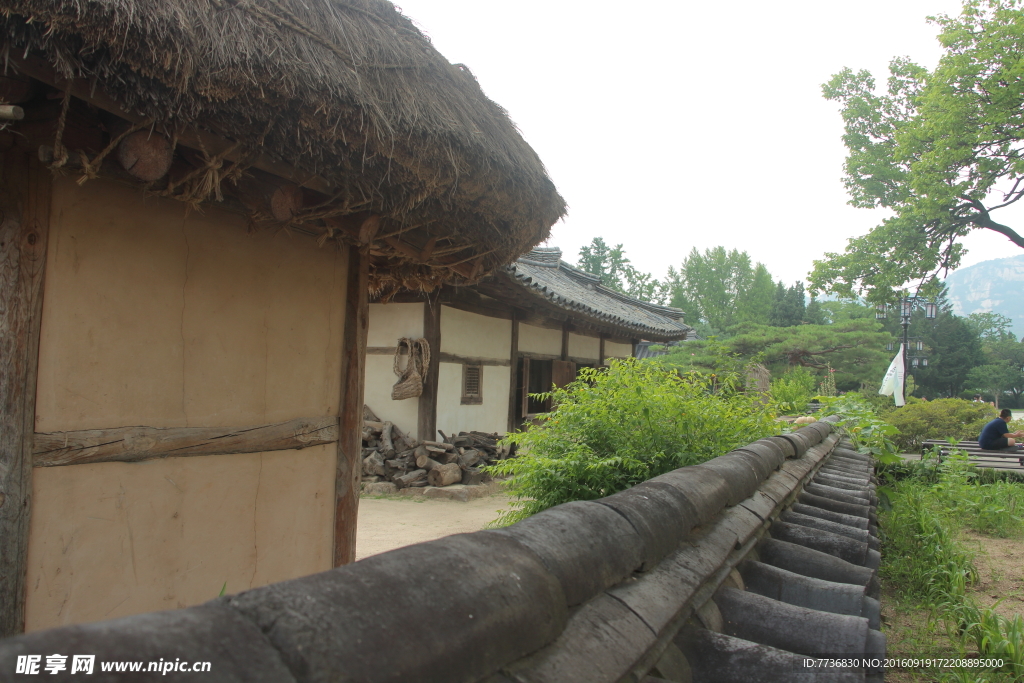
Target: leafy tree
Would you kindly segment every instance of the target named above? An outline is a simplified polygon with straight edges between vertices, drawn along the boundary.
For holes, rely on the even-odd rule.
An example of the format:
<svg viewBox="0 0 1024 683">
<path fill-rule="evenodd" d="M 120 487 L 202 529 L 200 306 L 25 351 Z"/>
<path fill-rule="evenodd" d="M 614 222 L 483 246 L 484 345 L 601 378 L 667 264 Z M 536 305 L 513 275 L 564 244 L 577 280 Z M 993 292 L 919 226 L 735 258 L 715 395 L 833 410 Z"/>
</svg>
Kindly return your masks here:
<svg viewBox="0 0 1024 683">
<path fill-rule="evenodd" d="M 886 92 L 877 92 L 870 72 L 845 69 L 823 86 L 825 98 L 841 103 L 845 129 L 843 140 L 849 151 L 845 166 L 845 184 L 854 206 L 891 208 L 894 215 L 862 237 L 851 239 L 844 254 L 828 254 L 814 265 L 811 287 L 850 296 L 857 290 L 866 291 L 872 301 L 891 300 L 908 282 L 923 281 L 938 271 L 956 268 L 965 250 L 958 241 L 972 230 L 989 230 L 1005 235 L 1013 244 L 1024 248 L 1024 238 L 1013 227 L 998 222 L 992 215 L 1024 198 L 1024 71 L 1019 65 L 1024 46 L 1024 16 L 1020 0 L 966 0 L 961 15 L 930 18 L 941 30 L 939 37 L 945 52 L 934 72 L 902 59 L 892 60 Z"/>
<path fill-rule="evenodd" d="M 819 304 L 823 319 L 823 324 L 832 324 L 849 320 L 860 319 L 875 319 L 875 310 L 857 300 L 847 300 L 821 301 Z M 814 322 L 807 316 L 809 322 Z"/>
<path fill-rule="evenodd" d="M 735 250 L 728 251 L 723 247 L 714 247 L 702 253 L 694 248 L 678 269 L 670 268 L 664 287 L 671 304 L 682 309 L 686 314 L 686 320 L 691 324 L 698 321 L 706 324 L 709 333 L 718 335 L 739 322 L 767 322 L 767 315 L 772 299 L 772 277 L 762 263 L 752 264 L 749 254 Z"/>
<path fill-rule="evenodd" d="M 1011 331 L 1013 320 L 995 312 L 977 312 L 970 314 L 967 318 L 967 322 L 983 341 L 991 341 L 1007 339 L 1015 341 L 1015 336 Z"/>
<path fill-rule="evenodd" d="M 661 284 L 652 274 L 639 271 L 633 266 L 625 255 L 623 245 L 619 244 L 610 248 L 601 237 L 595 237 L 590 245 L 581 247 L 577 267 L 586 272 L 600 277 L 603 284 L 611 289 L 626 294 L 642 301 L 660 303 L 664 298 L 661 293 Z"/>
<path fill-rule="evenodd" d="M 975 375 L 968 375 L 968 382 L 971 389 L 995 395 L 1009 392 L 1014 396 L 1014 405 L 1019 405 L 1019 400 L 1024 390 L 1024 343 L 1018 343 L 1010 333 L 1001 338 L 990 335 L 987 339 L 982 337 L 982 346 L 986 364 L 978 367 L 989 368 L 984 374 L 980 371 Z M 1001 400 L 996 396 L 997 403 Z"/>
<path fill-rule="evenodd" d="M 966 384 L 968 389 L 993 395 L 995 408 L 999 408 L 1000 398 L 1005 392 L 1019 386 L 1021 379 L 1021 371 L 1006 362 L 986 364 L 974 367 L 967 373 Z"/>
<path fill-rule="evenodd" d="M 984 359 L 980 337 L 963 318 L 944 310 L 932 325 L 925 325 L 920 328 L 929 351 L 929 367 L 917 369 L 915 375 L 920 393 L 929 396 L 955 397 L 964 389 L 968 375 L 973 368 L 984 363 Z"/>
<path fill-rule="evenodd" d="M 818 373 L 827 370 L 829 365 L 836 370 L 836 382 L 840 389 L 856 388 L 862 382 L 880 379 L 889 360 L 884 346 L 889 337 L 874 319 L 860 319 L 829 325 L 803 325 L 788 327 L 748 324 L 737 326 L 731 338 L 688 342 L 658 359 L 667 364 L 686 369 L 695 368 L 714 370 L 722 366 L 722 358 L 732 359 L 733 364 L 741 365 L 755 358 L 762 359 L 776 377 L 798 365 Z"/>
</svg>

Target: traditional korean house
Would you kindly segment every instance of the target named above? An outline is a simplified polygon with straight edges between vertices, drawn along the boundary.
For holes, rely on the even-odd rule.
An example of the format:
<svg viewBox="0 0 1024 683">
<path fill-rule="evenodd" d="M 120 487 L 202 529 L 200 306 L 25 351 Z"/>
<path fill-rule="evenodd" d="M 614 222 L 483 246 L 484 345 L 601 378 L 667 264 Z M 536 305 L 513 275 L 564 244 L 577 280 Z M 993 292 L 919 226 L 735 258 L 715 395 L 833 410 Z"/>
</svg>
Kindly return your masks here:
<svg viewBox="0 0 1024 683">
<path fill-rule="evenodd" d="M 369 293 L 475 282 L 542 241 L 565 207 L 536 155 L 465 67 L 448 63 L 406 17 L 385 0 L 7 0 L 0 5 L 3 69 L 0 81 L 0 552 L 0 634 L 197 604 L 219 595 L 331 568 L 353 559 Z"/>
<path fill-rule="evenodd" d="M 436 439 L 438 428 L 447 434 L 463 431 L 502 432 L 512 430 L 550 406 L 529 396 L 572 381 L 581 367 L 604 366 L 610 359 L 634 356 L 638 341 L 667 342 L 684 339 L 692 329 L 683 323 L 681 310 L 640 301 L 603 286 L 599 278 L 563 262 L 558 248 L 535 248 L 512 264 L 496 271 L 473 286 L 445 286 L 432 293 L 399 293 L 388 303 L 370 303 L 365 400 L 374 413 L 422 439 Z M 392 393 L 397 371 L 405 371 L 406 361 L 395 357 L 401 339 L 425 339 L 429 354 L 420 397 L 394 399 Z"/>
</svg>

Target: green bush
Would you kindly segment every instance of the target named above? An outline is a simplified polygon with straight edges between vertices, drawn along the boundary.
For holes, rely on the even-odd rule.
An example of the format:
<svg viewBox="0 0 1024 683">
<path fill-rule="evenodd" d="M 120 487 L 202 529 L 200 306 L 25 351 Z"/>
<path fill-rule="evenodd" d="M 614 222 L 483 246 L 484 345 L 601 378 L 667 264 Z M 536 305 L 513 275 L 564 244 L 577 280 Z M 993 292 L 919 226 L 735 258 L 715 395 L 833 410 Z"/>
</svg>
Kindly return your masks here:
<svg viewBox="0 0 1024 683">
<path fill-rule="evenodd" d="M 923 441 L 929 439 L 975 440 L 986 423 L 999 415 L 992 406 L 982 403 L 976 403 L 959 399 L 938 399 L 933 401 L 924 401 L 912 403 L 890 412 L 885 417 L 890 423 L 898 428 L 900 433 L 896 440 L 897 446 L 906 452 L 918 452 Z"/>
<path fill-rule="evenodd" d="M 898 451 L 893 440 L 898 432 L 896 428 L 880 417 L 865 397 L 855 391 L 836 397 L 819 397 L 823 404 L 822 414 L 837 414 L 841 419 L 835 424 L 854 441 L 859 452 L 872 455 L 882 464 L 899 462 Z"/>
<path fill-rule="evenodd" d="M 760 404 L 758 394 L 744 395 L 740 375 L 681 374 L 648 361 L 614 361 L 607 370 L 582 369 L 578 380 L 551 393 L 554 409 L 524 431 L 509 434 L 504 441 L 518 445 L 519 457 L 503 461 L 490 468 L 491 473 L 514 477 L 506 487 L 513 499 L 513 509 L 504 513 L 496 523 L 508 525 L 552 506 L 571 501 L 596 499 L 620 491 L 660 474 L 721 455 L 738 446 L 778 432 L 780 427 L 770 409 Z"/>
<path fill-rule="evenodd" d="M 802 413 L 814 395 L 817 387 L 817 378 L 805 368 L 799 366 L 789 370 L 782 376 L 771 381 L 771 393 L 779 411 L 784 414 Z"/>
</svg>

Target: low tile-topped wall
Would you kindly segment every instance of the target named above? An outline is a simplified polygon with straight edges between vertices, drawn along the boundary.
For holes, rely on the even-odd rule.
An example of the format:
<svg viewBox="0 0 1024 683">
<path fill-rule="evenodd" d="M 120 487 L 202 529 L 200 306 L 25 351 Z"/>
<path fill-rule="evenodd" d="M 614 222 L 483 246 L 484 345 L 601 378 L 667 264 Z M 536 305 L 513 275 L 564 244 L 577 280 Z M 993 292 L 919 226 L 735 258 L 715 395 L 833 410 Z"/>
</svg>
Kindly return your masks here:
<svg viewBox="0 0 1024 683">
<path fill-rule="evenodd" d="M 14 679 L 20 656 L 57 654 L 96 654 L 94 681 L 126 680 L 436 682 L 598 683 L 602 681 L 860 681 L 878 678 L 880 671 L 810 672 L 796 670 L 806 654 L 884 654 L 884 639 L 878 631 L 877 570 L 879 560 L 870 458 L 841 447 L 827 419 L 788 435 L 764 439 L 700 465 L 682 468 L 603 499 L 559 505 L 505 529 L 462 534 L 391 551 L 337 569 L 220 598 L 202 606 L 48 630 L 0 641 L 0 680 Z M 210 662 L 210 671 L 127 674 L 100 671 L 102 661 Z M 46 680 L 80 680 L 66 669 Z"/>
</svg>

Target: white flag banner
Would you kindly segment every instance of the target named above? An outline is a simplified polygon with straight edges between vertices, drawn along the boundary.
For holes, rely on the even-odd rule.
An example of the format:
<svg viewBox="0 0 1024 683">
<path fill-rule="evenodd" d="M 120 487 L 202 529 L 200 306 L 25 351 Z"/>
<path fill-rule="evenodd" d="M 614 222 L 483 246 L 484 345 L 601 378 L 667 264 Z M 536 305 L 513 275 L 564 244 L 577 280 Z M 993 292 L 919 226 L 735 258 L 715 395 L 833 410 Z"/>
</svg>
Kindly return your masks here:
<svg viewBox="0 0 1024 683">
<path fill-rule="evenodd" d="M 904 346 L 900 344 L 899 350 L 887 370 L 878 392 L 881 395 L 890 395 L 894 397 L 896 407 L 905 405 L 904 396 Z"/>
</svg>

